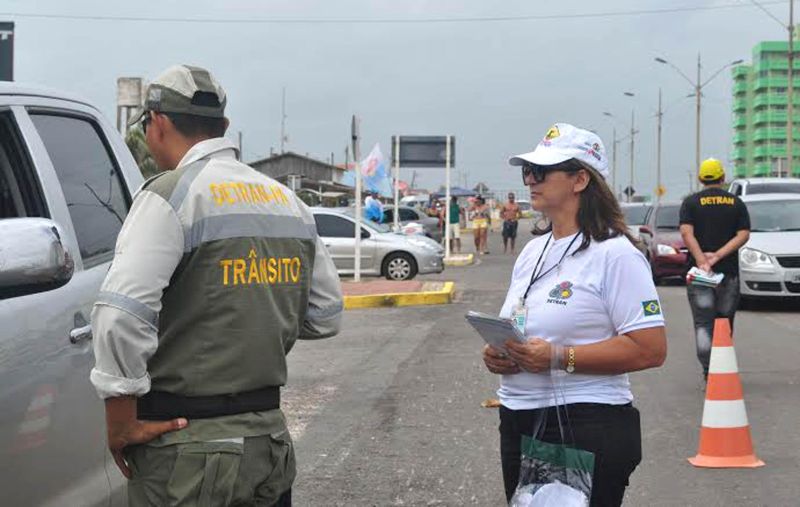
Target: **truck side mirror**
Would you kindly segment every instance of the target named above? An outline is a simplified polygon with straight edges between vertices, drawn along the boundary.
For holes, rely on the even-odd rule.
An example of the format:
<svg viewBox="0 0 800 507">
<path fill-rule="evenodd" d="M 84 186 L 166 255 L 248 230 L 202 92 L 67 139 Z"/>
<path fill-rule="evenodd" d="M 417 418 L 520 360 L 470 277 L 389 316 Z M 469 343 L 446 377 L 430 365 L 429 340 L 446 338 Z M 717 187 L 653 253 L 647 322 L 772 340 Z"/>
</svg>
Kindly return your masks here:
<svg viewBox="0 0 800 507">
<path fill-rule="evenodd" d="M 0 220 L 0 300 L 53 290 L 68 283 L 74 273 L 74 260 L 62 241 L 63 236 L 58 225 L 52 220 L 40 218 L 14 218 Z"/>
</svg>

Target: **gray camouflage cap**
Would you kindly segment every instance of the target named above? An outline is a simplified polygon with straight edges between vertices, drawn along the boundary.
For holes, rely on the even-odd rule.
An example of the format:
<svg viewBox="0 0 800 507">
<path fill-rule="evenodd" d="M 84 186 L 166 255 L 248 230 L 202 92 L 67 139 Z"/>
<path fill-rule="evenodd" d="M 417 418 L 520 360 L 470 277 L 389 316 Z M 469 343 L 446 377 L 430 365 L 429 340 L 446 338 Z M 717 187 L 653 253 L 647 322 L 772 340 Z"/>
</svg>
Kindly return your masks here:
<svg viewBox="0 0 800 507">
<path fill-rule="evenodd" d="M 226 101 L 226 95 L 223 89 L 208 70 L 198 67 L 186 65 L 176 65 L 167 69 L 148 85 L 145 95 L 145 102 L 141 111 L 129 121 L 128 125 L 133 125 L 140 121 L 145 114 L 150 111 L 162 113 L 177 113 L 216 118 L 223 118 Z M 198 101 L 196 95 L 199 91 L 214 95 L 217 99 L 213 105 L 204 105 L 208 101 Z"/>
</svg>

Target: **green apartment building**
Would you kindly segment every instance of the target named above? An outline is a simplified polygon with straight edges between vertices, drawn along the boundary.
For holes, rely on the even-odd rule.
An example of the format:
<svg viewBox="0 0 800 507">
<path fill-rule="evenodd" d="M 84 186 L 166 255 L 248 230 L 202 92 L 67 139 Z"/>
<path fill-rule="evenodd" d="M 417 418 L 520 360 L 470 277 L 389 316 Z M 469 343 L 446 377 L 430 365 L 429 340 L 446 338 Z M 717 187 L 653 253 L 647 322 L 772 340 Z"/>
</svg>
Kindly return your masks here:
<svg viewBox="0 0 800 507">
<path fill-rule="evenodd" d="M 786 176 L 785 166 L 787 158 L 786 135 L 788 72 L 788 41 L 764 41 L 753 47 L 753 60 L 751 65 L 740 65 L 733 68 L 733 119 L 733 150 L 732 157 L 735 177 L 777 176 L 780 170 Z M 800 47 L 800 42 L 795 42 L 793 116 L 795 122 L 800 121 L 800 71 L 800 55 L 796 55 Z M 798 133 L 799 124 L 794 124 L 792 176 L 800 176 L 800 137 Z"/>
</svg>

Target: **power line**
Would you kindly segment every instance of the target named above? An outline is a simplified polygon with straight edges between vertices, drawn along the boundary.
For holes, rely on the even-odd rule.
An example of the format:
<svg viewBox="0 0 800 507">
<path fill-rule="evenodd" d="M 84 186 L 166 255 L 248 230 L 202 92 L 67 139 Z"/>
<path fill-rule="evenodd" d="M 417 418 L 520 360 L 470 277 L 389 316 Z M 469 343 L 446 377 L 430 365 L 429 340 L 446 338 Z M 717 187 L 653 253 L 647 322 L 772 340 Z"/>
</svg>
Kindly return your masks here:
<svg viewBox="0 0 800 507">
<path fill-rule="evenodd" d="M 326 25 L 351 24 L 422 24 L 487 23 L 571 19 L 604 18 L 709 11 L 728 9 L 753 8 L 754 4 L 734 3 L 709 6 L 691 6 L 656 9 L 645 9 L 605 12 L 565 14 L 450 18 L 337 18 L 326 19 L 318 18 L 254 18 L 199 18 L 122 16 L 63 14 L 57 14 L 22 12 L 0 12 L 0 16 L 43 19 L 70 20 L 142 22 L 173 23 L 234 24 L 303 24 Z M 758 6 L 778 4 L 786 4 L 787 0 L 762 1 Z"/>
<path fill-rule="evenodd" d="M 755 0 L 751 0 L 752 5 L 753 4 L 761 10 L 768 16 L 779 23 L 781 26 L 785 28 L 784 21 L 783 21 L 777 17 L 768 10 L 760 3 Z"/>
</svg>

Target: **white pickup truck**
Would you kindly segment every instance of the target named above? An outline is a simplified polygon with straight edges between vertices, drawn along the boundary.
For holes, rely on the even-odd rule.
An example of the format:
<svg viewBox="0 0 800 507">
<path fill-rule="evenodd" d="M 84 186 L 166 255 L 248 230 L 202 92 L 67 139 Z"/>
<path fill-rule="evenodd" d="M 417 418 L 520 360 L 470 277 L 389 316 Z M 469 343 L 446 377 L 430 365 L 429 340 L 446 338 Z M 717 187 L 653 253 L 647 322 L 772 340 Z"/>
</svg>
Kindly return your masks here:
<svg viewBox="0 0 800 507">
<path fill-rule="evenodd" d="M 0 489 L 3 506 L 47 505 L 125 505 L 123 479 L 107 452 L 103 407 L 88 379 L 93 362 L 90 319 L 91 308 L 113 257 L 116 238 L 131 203 L 132 195 L 143 179 L 124 141 L 97 109 L 86 101 L 57 92 L 10 83 L 0 83 L 0 408 Z"/>
</svg>

